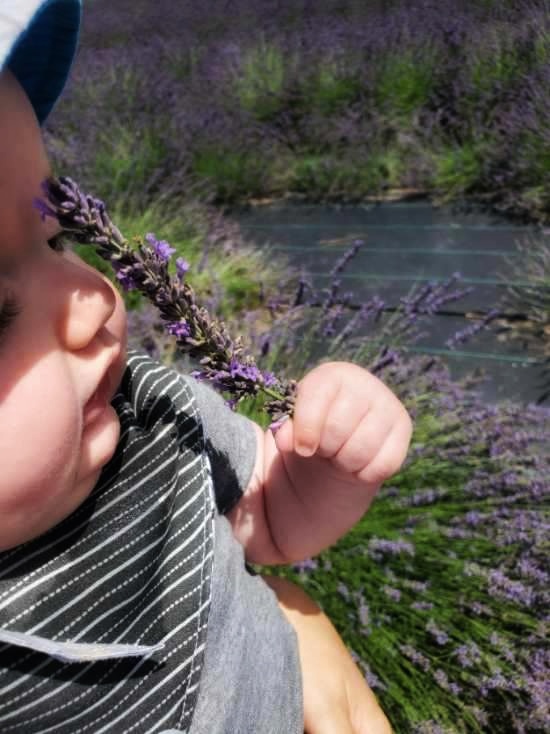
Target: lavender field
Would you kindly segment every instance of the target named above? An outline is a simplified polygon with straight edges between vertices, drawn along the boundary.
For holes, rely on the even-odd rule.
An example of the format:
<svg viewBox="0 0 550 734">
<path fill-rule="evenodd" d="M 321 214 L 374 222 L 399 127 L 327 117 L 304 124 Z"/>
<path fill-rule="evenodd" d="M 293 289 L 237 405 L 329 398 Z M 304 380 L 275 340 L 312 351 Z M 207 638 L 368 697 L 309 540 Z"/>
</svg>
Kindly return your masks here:
<svg viewBox="0 0 550 734">
<path fill-rule="evenodd" d="M 456 385 L 439 359 L 415 356 L 406 350 L 426 320 L 458 295 L 456 281 L 424 288 L 402 300 L 400 312 L 387 317 L 375 296 L 354 313 L 345 309 L 351 295 L 341 292 L 337 275 L 352 265 L 357 241 L 334 270 L 332 287 L 320 293 L 253 242 L 245 240 L 230 215 L 231 207 L 255 200 L 291 196 L 314 202 L 359 202 L 397 188 L 423 190 L 436 202 L 476 200 L 519 221 L 550 225 L 550 4 L 543 0 L 370 2 L 366 0 L 225 0 L 208 4 L 154 0 L 89 0 L 85 5 L 81 48 L 68 89 L 47 125 L 46 138 L 57 175 L 68 175 L 106 203 L 112 218 L 126 237 L 153 232 L 191 265 L 186 276 L 211 314 L 224 319 L 231 334 L 241 336 L 262 369 L 297 380 L 319 359 L 313 345 L 323 340 L 325 358 L 353 360 L 375 373 L 397 393 L 414 419 L 415 428 L 408 459 L 399 474 L 385 484 L 367 516 L 332 549 L 289 569 L 269 569 L 301 583 L 334 621 L 398 733 L 546 732 L 550 725 L 550 651 L 547 643 L 549 594 L 550 394 L 542 395 L 539 404 L 482 403 L 473 377 Z M 510 292 L 510 301 L 530 316 L 532 349 L 550 358 L 550 250 L 536 239 L 525 246 L 518 273 L 530 286 Z M 190 368 L 163 329 L 158 313 L 134 290 L 122 290 L 130 311 L 130 344 L 182 369 Z M 234 406 L 266 426 L 269 422 L 259 398 L 248 398 Z M 74 247 L 123 287 L 105 262 L 86 245 Z M 462 342 L 476 330 L 466 323 L 455 341 Z M 490 328 L 496 311 L 476 328 Z"/>
</svg>

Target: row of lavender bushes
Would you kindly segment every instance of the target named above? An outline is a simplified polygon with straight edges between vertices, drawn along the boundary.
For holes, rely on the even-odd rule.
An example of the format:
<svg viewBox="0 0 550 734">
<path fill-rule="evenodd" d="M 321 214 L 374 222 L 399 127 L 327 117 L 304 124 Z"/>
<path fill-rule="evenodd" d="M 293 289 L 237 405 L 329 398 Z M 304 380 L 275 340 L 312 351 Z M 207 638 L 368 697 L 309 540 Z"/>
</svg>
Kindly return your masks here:
<svg viewBox="0 0 550 734">
<path fill-rule="evenodd" d="M 104 198 L 123 191 L 142 199 L 160 191 L 187 192 L 197 185 L 218 204 L 291 191 L 316 199 L 359 200 L 390 187 L 421 187 L 444 199 L 470 193 L 490 195 L 504 210 L 548 217 L 548 142 L 550 50 L 550 17 L 542 0 L 488 3 L 417 0 L 411 3 L 291 0 L 220 0 L 206 13 L 199 4 L 120 0 L 115 4 L 94 0 L 85 13 L 84 39 L 69 90 L 48 129 L 60 164 L 70 164 L 85 186 L 93 178 Z M 95 109 L 82 126 L 82 110 Z"/>
<path fill-rule="evenodd" d="M 543 732 L 548 725 L 548 574 L 544 566 L 548 520 L 550 409 L 544 405 L 482 404 L 473 379 L 454 384 L 441 361 L 408 353 L 423 322 L 447 302 L 458 298 L 457 279 L 410 295 L 392 315 L 378 297 L 349 312 L 350 294 L 340 293 L 337 268 L 327 292 L 318 293 L 246 241 L 220 207 L 255 197 L 300 193 L 312 200 L 350 201 L 397 186 L 427 188 L 441 199 L 474 194 L 506 212 L 544 223 L 548 212 L 548 133 L 549 13 L 542 2 L 521 3 L 407 3 L 222 0 L 203 10 L 197 2 L 93 1 L 86 6 L 82 45 L 70 87 L 47 127 L 47 141 L 57 172 L 68 173 L 105 201 L 125 236 L 153 230 L 193 264 L 188 277 L 214 315 L 223 315 L 233 333 L 242 333 L 261 368 L 296 379 L 321 358 L 351 359 L 374 372 L 395 390 L 415 420 L 415 431 L 406 466 L 383 490 L 365 519 L 332 549 L 291 569 L 271 569 L 301 582 L 335 622 L 398 732 Z M 178 368 L 188 369 L 161 328 L 157 314 L 132 293 L 125 293 L 130 311 L 130 342 Z M 542 333 L 549 320 L 549 252 L 540 241 L 526 249 L 533 288 L 517 294 Z M 237 407 L 265 425 L 260 403 L 248 401 Z"/>
</svg>

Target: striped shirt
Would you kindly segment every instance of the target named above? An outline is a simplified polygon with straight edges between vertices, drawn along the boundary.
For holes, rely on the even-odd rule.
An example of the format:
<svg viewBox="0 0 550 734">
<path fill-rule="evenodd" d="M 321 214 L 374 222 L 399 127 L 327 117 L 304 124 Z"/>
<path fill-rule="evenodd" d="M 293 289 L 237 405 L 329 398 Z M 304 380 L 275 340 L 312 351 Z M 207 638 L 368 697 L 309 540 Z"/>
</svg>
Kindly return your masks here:
<svg viewBox="0 0 550 734">
<path fill-rule="evenodd" d="M 140 353 L 129 351 L 127 368 L 112 404 L 120 417 L 121 431 L 116 453 L 104 469 L 92 493 L 74 513 L 38 539 L 0 554 L 0 733 L 160 732 L 171 729 L 187 732 L 196 704 L 210 610 L 216 504 L 222 502 L 214 493 L 211 463 L 206 449 L 205 436 L 191 380 Z"/>
</svg>

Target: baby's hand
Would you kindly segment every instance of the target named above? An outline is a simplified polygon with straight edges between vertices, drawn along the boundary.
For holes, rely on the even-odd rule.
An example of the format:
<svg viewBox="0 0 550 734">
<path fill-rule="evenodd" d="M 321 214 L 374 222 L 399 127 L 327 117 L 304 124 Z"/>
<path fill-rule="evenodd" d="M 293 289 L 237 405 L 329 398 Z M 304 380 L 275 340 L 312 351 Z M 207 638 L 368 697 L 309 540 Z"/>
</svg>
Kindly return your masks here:
<svg viewBox="0 0 550 734">
<path fill-rule="evenodd" d="M 288 425 L 283 424 L 275 440 L 280 450 L 293 450 L 300 456 L 307 457 L 315 455 L 327 459 L 333 471 L 347 481 L 376 487 L 399 470 L 406 456 L 412 432 L 412 422 L 405 408 L 395 395 L 376 377 L 357 365 L 344 362 L 333 362 L 323 364 L 309 372 L 299 383 L 293 421 Z"/>
<path fill-rule="evenodd" d="M 406 457 L 413 429 L 411 418 L 402 403 L 378 378 L 359 366 L 344 362 L 330 362 L 313 369 L 299 382 L 293 419 L 285 421 L 275 435 L 275 442 L 284 462 L 286 473 L 303 510 L 302 533 L 308 532 L 307 543 L 291 556 L 304 558 L 307 550 L 309 556 L 334 543 L 358 521 L 366 511 L 380 485 L 399 470 Z M 299 538 L 299 529 L 288 527 L 288 523 L 294 524 L 287 513 L 285 534 L 291 547 L 296 545 L 290 539 L 294 530 Z"/>
</svg>

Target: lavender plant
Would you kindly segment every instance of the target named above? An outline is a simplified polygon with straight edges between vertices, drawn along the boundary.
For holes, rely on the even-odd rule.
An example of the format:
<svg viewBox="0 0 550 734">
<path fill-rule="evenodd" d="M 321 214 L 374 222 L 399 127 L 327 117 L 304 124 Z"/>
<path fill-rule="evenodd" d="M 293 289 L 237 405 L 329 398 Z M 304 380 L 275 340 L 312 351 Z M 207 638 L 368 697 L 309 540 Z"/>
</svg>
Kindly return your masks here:
<svg viewBox="0 0 550 734">
<path fill-rule="evenodd" d="M 71 170 L 79 181 L 105 198 L 130 197 L 142 208 L 145 199 L 161 192 L 184 197 L 192 190 L 219 203 L 295 191 L 317 199 L 358 200 L 391 186 L 424 188 L 443 198 L 458 193 L 484 198 L 488 206 L 513 214 L 548 218 L 546 170 L 548 43 L 549 7 L 541 0 L 486 3 L 421 0 L 385 3 L 328 2 L 317 4 L 240 0 L 222 22 L 189 3 L 143 3 L 130 36 L 126 28 L 126 1 L 113 6 L 105 0 L 96 0 L 86 13 L 82 47 L 68 91 L 47 126 L 48 142 L 59 170 Z M 277 85 L 265 76 L 265 49 L 276 61 Z M 82 109 L 95 110 L 83 121 Z M 122 54 L 127 72 L 120 76 Z M 250 22 L 258 32 L 250 37 Z"/>
<path fill-rule="evenodd" d="M 318 295 L 303 277 L 294 295 L 273 297 L 269 305 L 280 314 L 269 330 L 258 330 L 253 341 L 261 364 L 274 361 L 290 373 L 303 371 L 315 362 L 314 339 L 322 341 L 323 353 L 357 361 L 376 373 L 397 393 L 416 421 L 410 454 L 401 472 L 380 493 L 365 519 L 334 547 L 287 570 L 276 567 L 270 570 L 303 584 L 334 621 L 398 732 L 502 734 L 543 732 L 549 720 L 547 680 L 550 672 L 547 637 L 548 575 L 544 562 L 547 547 L 550 411 L 533 405 L 521 406 L 509 402 L 485 406 L 470 379 L 456 384 L 438 359 L 409 357 L 405 346 L 415 340 L 419 321 L 432 317 L 447 301 L 459 299 L 458 273 L 444 285 L 430 284 L 403 300 L 389 320 L 409 324 L 403 349 L 397 350 L 390 339 L 396 329 L 383 322 L 384 302 L 375 297 L 350 314 L 341 304 L 353 304 L 353 294 L 340 294 L 339 277 L 342 269 L 363 244 L 357 239 L 333 269 L 331 285 Z M 451 345 L 471 337 L 477 326 L 448 339 Z M 296 322 L 304 339 L 296 341 L 296 329 L 278 328 Z M 340 322 L 333 332 L 335 308 Z"/>
<path fill-rule="evenodd" d="M 170 259 L 175 251 L 166 241 L 158 241 L 152 233 L 134 239 L 138 249 L 133 249 L 111 220 L 102 201 L 82 192 L 70 177 L 52 178 L 43 181 L 42 187 L 46 200 L 35 199 L 35 205 L 43 217 L 54 217 L 66 233 L 79 243 L 95 245 L 98 254 L 112 265 L 117 278 L 126 290 L 136 289 L 143 293 L 158 309 L 167 332 L 176 338 L 176 346 L 200 366 L 191 374 L 198 379 L 207 381 L 218 390 L 231 393 L 230 403 L 233 408 L 246 397 L 255 396 L 260 392 L 266 395 L 265 409 L 276 425 L 285 415 L 292 415 L 296 391 L 296 382 L 292 380 L 280 380 L 272 373 L 259 370 L 252 355 L 245 354 L 241 337 L 232 340 L 223 322 L 212 319 L 206 309 L 197 304 L 193 289 L 185 279 L 189 264 L 182 258 L 176 258 L 176 279 L 168 271 Z"/>
<path fill-rule="evenodd" d="M 550 720 L 548 688 L 550 657 L 547 644 L 548 573 L 545 564 L 549 523 L 548 497 L 550 410 L 533 405 L 523 406 L 507 403 L 485 406 L 476 392 L 452 382 L 446 369 L 436 358 L 405 358 L 393 349 L 377 373 L 398 394 L 415 420 L 415 429 L 410 452 L 402 471 L 384 487 L 366 517 L 333 548 L 294 566 L 293 570 L 271 569 L 304 585 L 334 621 L 370 685 L 374 688 L 396 731 L 495 734 L 544 732 Z M 286 358 L 287 369 L 295 369 L 294 351 Z M 340 346 L 340 358 L 349 357 L 346 343 Z"/>
</svg>

